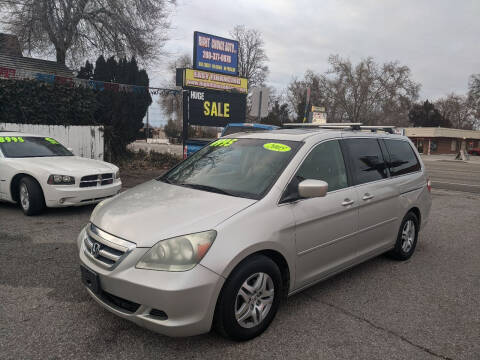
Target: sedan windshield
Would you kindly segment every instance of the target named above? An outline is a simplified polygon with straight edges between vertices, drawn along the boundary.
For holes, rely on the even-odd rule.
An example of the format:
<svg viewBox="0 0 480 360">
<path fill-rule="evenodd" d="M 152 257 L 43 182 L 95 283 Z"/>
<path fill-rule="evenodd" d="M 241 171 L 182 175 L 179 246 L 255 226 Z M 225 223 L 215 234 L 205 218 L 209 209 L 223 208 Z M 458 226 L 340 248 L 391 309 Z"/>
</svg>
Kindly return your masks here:
<svg viewBox="0 0 480 360">
<path fill-rule="evenodd" d="M 44 157 L 67 156 L 73 156 L 73 154 L 57 141 L 51 138 L 37 137 L 0 136 L 0 149 L 5 157 L 10 158 Z"/>
<path fill-rule="evenodd" d="M 261 139 L 220 139 L 203 148 L 163 176 L 159 180 L 169 183 L 218 193 L 254 199 L 260 199 L 270 188 L 299 148 L 302 143 L 293 141 L 277 141 Z"/>
</svg>

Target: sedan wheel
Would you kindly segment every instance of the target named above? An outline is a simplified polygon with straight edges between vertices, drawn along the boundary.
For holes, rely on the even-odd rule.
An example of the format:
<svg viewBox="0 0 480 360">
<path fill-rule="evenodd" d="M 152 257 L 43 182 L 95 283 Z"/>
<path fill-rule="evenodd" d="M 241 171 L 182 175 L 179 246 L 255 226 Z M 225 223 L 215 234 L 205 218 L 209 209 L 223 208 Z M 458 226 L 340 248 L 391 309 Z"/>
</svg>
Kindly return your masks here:
<svg viewBox="0 0 480 360">
<path fill-rule="evenodd" d="M 35 215 L 39 213 L 44 209 L 45 205 L 45 201 L 43 193 L 41 187 L 37 181 L 31 177 L 26 176 L 21 179 L 20 180 L 18 188 L 18 197 L 17 199 L 20 206 L 24 213 L 29 216 Z"/>
<path fill-rule="evenodd" d="M 235 317 L 240 326 L 244 328 L 251 328 L 260 324 L 267 316 L 272 306 L 274 298 L 274 284 L 272 278 L 266 273 L 260 272 L 252 275 L 244 282 L 237 293 L 235 305 Z"/>
<path fill-rule="evenodd" d="M 20 202 L 22 207 L 24 211 L 28 211 L 30 207 L 30 196 L 28 190 L 28 189 L 25 183 L 22 183 L 20 186 Z"/>
</svg>

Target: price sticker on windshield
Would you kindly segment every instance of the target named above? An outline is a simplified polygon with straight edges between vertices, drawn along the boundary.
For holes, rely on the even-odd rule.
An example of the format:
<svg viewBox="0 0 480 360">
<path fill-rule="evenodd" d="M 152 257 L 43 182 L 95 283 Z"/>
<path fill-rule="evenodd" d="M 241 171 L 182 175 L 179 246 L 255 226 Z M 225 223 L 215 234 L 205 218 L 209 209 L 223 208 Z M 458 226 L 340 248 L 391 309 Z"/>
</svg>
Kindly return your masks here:
<svg viewBox="0 0 480 360">
<path fill-rule="evenodd" d="M 267 143 L 263 145 L 264 148 L 271 151 L 282 152 L 287 152 L 291 150 L 291 147 L 288 146 L 280 143 Z"/>
<path fill-rule="evenodd" d="M 25 140 L 21 137 L 18 137 L 0 136 L 0 143 L 23 143 L 24 141 Z"/>
<path fill-rule="evenodd" d="M 230 146 L 237 141 L 239 140 L 237 139 L 220 139 L 210 144 L 210 146 L 217 147 L 217 146 L 226 147 Z"/>
<path fill-rule="evenodd" d="M 45 138 L 45 140 L 54 145 L 60 144 L 54 139 L 50 138 L 47 138 L 49 137 Z"/>
</svg>

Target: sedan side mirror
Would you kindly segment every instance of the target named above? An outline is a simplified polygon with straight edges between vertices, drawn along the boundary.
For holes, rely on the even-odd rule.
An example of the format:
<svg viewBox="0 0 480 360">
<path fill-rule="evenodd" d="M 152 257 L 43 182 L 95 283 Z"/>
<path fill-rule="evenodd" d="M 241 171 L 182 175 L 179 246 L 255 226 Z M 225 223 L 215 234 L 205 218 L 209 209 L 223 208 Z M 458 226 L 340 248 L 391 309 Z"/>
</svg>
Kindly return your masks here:
<svg viewBox="0 0 480 360">
<path fill-rule="evenodd" d="M 300 182 L 298 186 L 298 191 L 299 195 L 303 198 L 307 198 L 322 197 L 326 196 L 328 189 L 328 183 L 321 180 L 308 179 Z"/>
</svg>

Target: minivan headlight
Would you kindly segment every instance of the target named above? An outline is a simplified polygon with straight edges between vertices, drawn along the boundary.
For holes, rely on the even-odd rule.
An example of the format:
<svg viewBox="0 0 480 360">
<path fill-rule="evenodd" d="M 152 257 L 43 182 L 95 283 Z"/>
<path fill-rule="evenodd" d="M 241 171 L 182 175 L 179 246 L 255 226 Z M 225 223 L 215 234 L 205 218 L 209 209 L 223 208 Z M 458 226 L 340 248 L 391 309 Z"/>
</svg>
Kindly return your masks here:
<svg viewBox="0 0 480 360">
<path fill-rule="evenodd" d="M 209 249 L 216 237 L 216 231 L 210 229 L 209 231 L 180 236 L 160 241 L 156 244 L 141 258 L 136 267 L 142 269 L 169 271 L 186 271 L 191 269 L 200 262 Z"/>
</svg>

